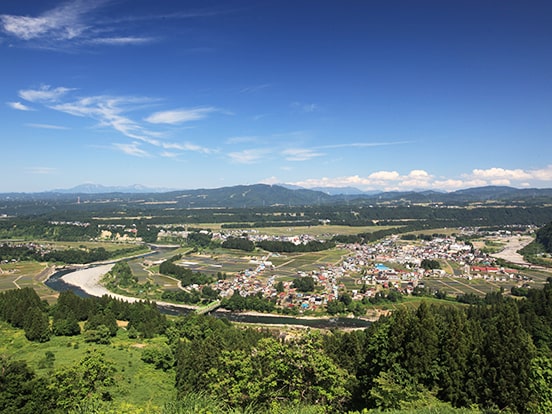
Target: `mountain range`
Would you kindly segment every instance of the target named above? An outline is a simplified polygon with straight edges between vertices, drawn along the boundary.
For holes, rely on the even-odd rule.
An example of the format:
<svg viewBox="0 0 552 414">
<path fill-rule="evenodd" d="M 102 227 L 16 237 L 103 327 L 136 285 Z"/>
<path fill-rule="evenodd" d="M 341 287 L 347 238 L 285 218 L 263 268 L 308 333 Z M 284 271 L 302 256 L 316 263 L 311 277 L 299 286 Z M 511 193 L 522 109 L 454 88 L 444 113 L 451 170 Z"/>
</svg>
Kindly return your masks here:
<svg viewBox="0 0 552 414">
<path fill-rule="evenodd" d="M 552 205 L 552 189 L 520 189 L 503 186 L 490 186 L 465 189 L 452 192 L 418 191 L 366 193 L 354 188 L 341 189 L 336 188 L 310 189 L 264 184 L 242 185 L 209 189 L 181 190 L 154 189 L 141 186 L 121 187 L 109 187 L 87 184 L 69 189 L 38 193 L 8 193 L 0 194 L 0 201 L 8 202 L 13 201 L 23 202 L 27 201 L 70 202 L 119 202 L 136 204 L 163 205 L 171 204 L 175 208 L 244 208 L 265 207 L 277 205 L 293 206 L 326 205 L 341 203 L 356 203 L 380 205 L 392 204 L 430 204 L 463 205 L 470 203 L 513 203 L 517 205 Z"/>
</svg>

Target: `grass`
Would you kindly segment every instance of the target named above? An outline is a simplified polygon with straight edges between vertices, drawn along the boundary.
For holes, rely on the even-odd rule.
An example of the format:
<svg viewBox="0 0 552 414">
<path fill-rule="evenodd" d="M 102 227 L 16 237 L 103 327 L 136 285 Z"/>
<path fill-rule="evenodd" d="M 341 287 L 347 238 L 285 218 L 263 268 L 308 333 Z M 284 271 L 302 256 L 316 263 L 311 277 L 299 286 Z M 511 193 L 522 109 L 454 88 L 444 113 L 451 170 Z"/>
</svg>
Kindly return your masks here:
<svg viewBox="0 0 552 414">
<path fill-rule="evenodd" d="M 84 357 L 87 351 L 96 350 L 105 353 L 105 360 L 110 362 L 116 367 L 115 380 L 117 385 L 113 391 L 113 404 L 117 405 L 130 402 L 140 407 L 150 407 L 151 410 L 144 412 L 160 412 L 164 403 L 175 399 L 174 376 L 174 370 L 165 371 L 155 369 L 152 365 L 144 363 L 141 359 L 141 355 L 145 346 L 165 341 L 163 337 L 145 340 L 129 340 L 125 330 L 120 329 L 110 345 L 101 345 L 84 342 L 84 336 L 66 337 L 59 337 L 53 336 L 50 341 L 43 343 L 30 342 L 25 338 L 23 330 L 13 328 L 4 322 L 0 322 L 0 354 L 16 360 L 26 360 L 29 366 L 40 376 L 47 376 L 52 368 L 41 368 L 40 362 L 45 356 L 45 352 L 52 352 L 55 356 L 53 370 L 62 370 L 79 363 Z"/>
</svg>

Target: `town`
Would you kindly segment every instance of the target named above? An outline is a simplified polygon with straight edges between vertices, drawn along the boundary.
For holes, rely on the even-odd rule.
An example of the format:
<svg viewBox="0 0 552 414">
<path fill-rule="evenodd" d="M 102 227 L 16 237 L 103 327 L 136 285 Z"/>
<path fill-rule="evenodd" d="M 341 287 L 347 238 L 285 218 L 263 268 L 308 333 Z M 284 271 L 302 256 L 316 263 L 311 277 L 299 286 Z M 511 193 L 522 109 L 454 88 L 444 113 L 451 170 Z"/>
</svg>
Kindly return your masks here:
<svg viewBox="0 0 552 414">
<path fill-rule="evenodd" d="M 521 274 L 519 270 L 497 265 L 495 257 L 453 236 L 442 235 L 425 239 L 405 240 L 396 234 L 370 244 L 340 244 L 335 247 L 345 252 L 338 263 L 320 263 L 315 270 L 307 271 L 297 270 L 294 277 L 282 277 L 274 263 L 275 258 L 288 264 L 285 253 L 267 253 L 261 256 L 251 256 L 247 268 L 215 283 L 211 286 L 218 291 L 221 298 L 228 298 L 237 293 L 244 297 L 258 295 L 271 300 L 281 309 L 298 309 L 299 313 L 324 309 L 329 302 L 338 300 L 344 293 L 356 301 L 368 301 L 379 293 L 391 291 L 410 296 L 417 289 L 437 286 L 453 295 L 464 294 L 466 290 L 455 289 L 440 281 L 445 277 L 455 279 L 469 288 L 470 281 L 482 280 L 494 286 L 498 290 L 513 287 L 530 287 L 533 279 Z M 288 241 L 297 244 L 304 244 L 317 239 L 311 235 L 301 234 L 294 236 L 266 236 L 253 231 L 246 233 L 251 241 L 268 240 Z M 296 287 L 296 279 L 311 278 L 316 288 L 311 291 L 303 291 Z M 176 263 L 181 266 L 193 268 L 198 264 L 195 260 L 201 260 L 201 255 L 192 260 L 188 257 Z M 213 239 L 222 241 L 237 234 L 244 236 L 244 231 L 232 233 L 213 233 Z M 520 237 L 509 232 L 500 232 L 493 235 L 505 243 L 513 237 Z M 185 288 L 189 290 L 200 290 L 204 287 L 196 284 Z M 483 293 L 474 287 L 470 293 Z"/>
</svg>

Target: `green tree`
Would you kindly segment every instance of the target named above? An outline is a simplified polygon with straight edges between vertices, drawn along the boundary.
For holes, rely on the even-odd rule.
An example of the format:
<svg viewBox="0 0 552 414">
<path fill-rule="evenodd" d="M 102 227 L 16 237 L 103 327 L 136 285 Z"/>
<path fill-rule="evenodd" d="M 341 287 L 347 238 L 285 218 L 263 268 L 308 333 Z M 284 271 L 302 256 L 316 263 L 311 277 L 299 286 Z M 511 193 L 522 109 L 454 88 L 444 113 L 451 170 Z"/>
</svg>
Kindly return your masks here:
<svg viewBox="0 0 552 414">
<path fill-rule="evenodd" d="M 51 333 L 49 319 L 47 314 L 36 307 L 31 307 L 26 313 L 24 326 L 25 334 L 26 338 L 31 341 L 41 342 L 45 342 L 50 340 Z"/>
<path fill-rule="evenodd" d="M 313 291 L 315 287 L 315 283 L 314 279 L 310 276 L 305 276 L 294 279 L 292 286 L 301 292 L 311 292 Z"/>
<path fill-rule="evenodd" d="M 18 413 L 31 414 L 40 412 L 44 412 L 45 406 L 47 406 L 46 400 L 48 399 L 44 393 L 45 387 L 44 381 L 36 378 L 35 374 L 25 361 L 16 361 L 0 356 L 0 412 L 5 413 Z"/>
<path fill-rule="evenodd" d="M 113 363 L 105 358 L 103 353 L 88 351 L 84 358 L 76 365 L 72 367 L 63 369 L 55 372 L 49 385 L 50 389 L 55 396 L 55 407 L 65 412 L 75 407 L 84 401 L 90 399 L 98 398 L 105 401 L 111 400 L 111 387 L 115 384 L 114 377 L 115 369 Z"/>
<path fill-rule="evenodd" d="M 531 400 L 527 407 L 529 412 L 537 414 L 543 414 L 552 412 L 552 360 L 550 356 L 544 355 L 540 355 L 531 360 L 531 369 L 530 373 L 531 377 L 531 384 L 530 386 L 532 394 Z"/>
<path fill-rule="evenodd" d="M 173 367 L 174 363 L 174 357 L 171 348 L 166 344 L 160 344 L 162 345 L 150 346 L 146 347 L 142 352 L 141 359 L 145 362 L 154 365 L 157 369 L 161 369 L 166 371 Z"/>
<path fill-rule="evenodd" d="M 92 329 L 90 328 L 84 332 L 86 342 L 91 342 L 99 344 L 103 344 L 105 345 L 110 344 L 111 340 L 111 336 L 109 328 L 104 325 L 99 325 Z"/>
</svg>

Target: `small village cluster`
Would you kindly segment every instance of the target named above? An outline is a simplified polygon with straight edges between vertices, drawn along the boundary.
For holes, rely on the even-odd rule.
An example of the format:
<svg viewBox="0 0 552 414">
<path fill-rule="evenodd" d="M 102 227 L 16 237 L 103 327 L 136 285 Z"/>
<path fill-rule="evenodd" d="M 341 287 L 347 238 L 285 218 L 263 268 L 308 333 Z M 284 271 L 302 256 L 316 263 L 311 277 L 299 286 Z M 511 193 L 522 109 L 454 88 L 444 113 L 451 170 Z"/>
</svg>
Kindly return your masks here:
<svg viewBox="0 0 552 414">
<path fill-rule="evenodd" d="M 373 297 L 381 290 L 391 288 L 403 294 L 411 294 L 417 286 L 424 287 L 424 278 L 432 277 L 437 278 L 446 276 L 469 280 L 479 278 L 499 283 L 523 278 L 514 270 L 495 266 L 495 260 L 487 254 L 453 237 L 438 237 L 428 241 L 417 241 L 413 243 L 401 239 L 397 236 L 392 236 L 373 244 L 349 244 L 339 246 L 348 250 L 349 254 L 338 264 L 325 264 L 310 272 L 298 272 L 297 277 L 311 276 L 317 285 L 316 293 L 303 293 L 294 288 L 292 281 L 283 282 L 283 290 L 277 290 L 278 272 L 270 260 L 272 253 L 259 259 L 250 260 L 251 267 L 239 273 L 233 278 L 218 281 L 216 286 L 222 297 L 228 297 L 237 292 L 243 296 L 261 294 L 267 298 L 275 298 L 278 305 L 285 307 L 298 307 L 304 310 L 314 310 L 337 298 L 345 291 L 355 300 Z M 424 259 L 441 261 L 450 265 L 448 269 L 425 269 L 421 266 Z M 311 236 L 284 237 L 280 236 L 276 239 L 299 243 L 311 240 Z M 345 278 L 354 280 L 355 288 L 347 290 L 343 282 Z M 254 236 L 265 238 L 269 236 Z"/>
</svg>

